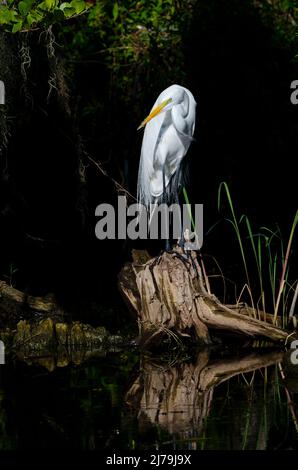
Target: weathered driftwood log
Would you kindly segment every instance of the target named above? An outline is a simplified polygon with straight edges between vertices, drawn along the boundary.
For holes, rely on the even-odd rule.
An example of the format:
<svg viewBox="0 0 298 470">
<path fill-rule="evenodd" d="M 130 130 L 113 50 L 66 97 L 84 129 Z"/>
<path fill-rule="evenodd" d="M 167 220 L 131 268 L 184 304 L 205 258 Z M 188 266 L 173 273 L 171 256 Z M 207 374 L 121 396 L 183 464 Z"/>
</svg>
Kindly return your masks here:
<svg viewBox="0 0 298 470">
<path fill-rule="evenodd" d="M 158 424 L 164 428 L 171 434 L 179 433 L 181 437 L 185 436 L 200 437 L 207 417 L 210 411 L 215 387 L 236 375 L 254 371 L 261 368 L 276 364 L 283 360 L 284 353 L 279 351 L 262 354 L 249 354 L 243 357 L 239 357 L 210 360 L 208 351 L 204 350 L 198 354 L 197 360 L 193 363 L 182 362 L 172 366 L 146 359 L 142 361 L 139 375 L 131 386 L 126 395 L 126 401 L 136 412 L 141 428 L 148 426 L 148 420 L 154 425 Z"/>
<path fill-rule="evenodd" d="M 4 281 L 0 281 L 0 313 L 3 318 L 7 317 L 8 322 L 12 322 L 16 319 L 19 319 L 21 313 L 27 312 L 31 313 L 36 312 L 49 315 L 55 313 L 59 314 L 63 313 L 56 300 L 53 294 L 42 297 L 35 297 L 27 294 L 9 285 Z"/>
<path fill-rule="evenodd" d="M 288 333 L 280 328 L 272 324 L 272 316 L 262 312 L 260 318 L 266 318 L 266 322 L 256 318 L 256 314 L 250 307 L 246 307 L 242 304 L 238 306 L 225 306 L 213 295 L 207 291 L 195 252 L 190 252 L 188 259 L 184 258 L 181 250 L 177 247 L 172 253 L 165 252 L 158 258 L 141 260 L 138 252 L 134 251 L 133 256 L 134 261 L 125 265 L 119 275 L 119 288 L 130 309 L 138 319 L 141 339 L 146 346 L 150 343 L 158 341 L 171 331 L 185 336 L 194 330 L 199 341 L 205 344 L 210 343 L 209 330 L 224 330 L 232 333 L 245 335 L 252 338 L 262 337 L 275 342 L 281 342 L 286 340 Z"/>
</svg>

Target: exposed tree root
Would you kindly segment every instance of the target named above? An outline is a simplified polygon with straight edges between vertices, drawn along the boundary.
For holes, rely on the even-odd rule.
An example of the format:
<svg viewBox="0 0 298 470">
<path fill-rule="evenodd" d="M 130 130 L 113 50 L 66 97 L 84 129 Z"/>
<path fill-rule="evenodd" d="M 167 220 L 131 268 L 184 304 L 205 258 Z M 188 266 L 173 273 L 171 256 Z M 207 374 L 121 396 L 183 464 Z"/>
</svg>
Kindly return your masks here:
<svg viewBox="0 0 298 470">
<path fill-rule="evenodd" d="M 272 324 L 272 315 L 261 312 L 260 319 L 254 318 L 254 311 L 250 307 L 241 305 L 229 306 L 222 304 L 215 296 L 208 293 L 204 283 L 201 268 L 198 262 L 195 252 L 190 252 L 188 260 L 183 258 L 181 249 L 177 247 L 172 253 L 165 252 L 160 257 L 140 262 L 138 252 L 133 253 L 134 259 L 133 263 L 127 263 L 119 274 L 119 288 L 126 302 L 138 320 L 140 327 L 140 337 L 145 346 L 160 341 L 165 335 L 170 330 L 179 335 L 187 335 L 194 329 L 198 341 L 205 344 L 210 344 L 210 330 L 221 330 L 254 338 L 263 338 L 275 342 L 284 342 L 288 335 L 286 331 Z"/>
</svg>

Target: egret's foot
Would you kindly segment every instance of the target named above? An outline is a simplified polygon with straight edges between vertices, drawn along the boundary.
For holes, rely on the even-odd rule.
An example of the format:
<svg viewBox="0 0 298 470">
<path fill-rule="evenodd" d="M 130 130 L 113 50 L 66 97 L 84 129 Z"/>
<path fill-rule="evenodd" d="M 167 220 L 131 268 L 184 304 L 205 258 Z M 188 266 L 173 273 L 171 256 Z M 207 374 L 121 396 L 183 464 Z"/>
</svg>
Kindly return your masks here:
<svg viewBox="0 0 298 470">
<path fill-rule="evenodd" d="M 183 250 L 183 254 L 181 254 L 176 251 L 173 252 L 173 255 L 178 257 L 180 259 L 186 264 L 187 262 L 188 266 L 187 267 L 193 266 L 191 267 L 193 268 L 198 278 L 199 276 L 199 274 L 197 266 L 191 254 L 190 250 L 185 250 L 184 247 L 184 242 L 182 247 L 181 242 L 181 238 L 177 244 Z M 184 238 L 183 241 L 185 242 Z"/>
<path fill-rule="evenodd" d="M 153 267 L 159 264 L 161 260 L 163 252 L 163 250 L 153 261 L 151 266 Z"/>
<path fill-rule="evenodd" d="M 178 244 L 178 245 L 184 252 L 185 240 L 183 236 L 179 239 Z"/>
<path fill-rule="evenodd" d="M 165 251 L 169 253 L 170 252 L 172 251 L 171 248 L 169 240 L 166 240 L 165 243 Z"/>
<path fill-rule="evenodd" d="M 185 253 L 181 254 L 175 251 L 173 253 L 174 258 L 175 257 L 176 257 L 182 261 L 185 265 L 187 269 L 190 267 L 190 263 L 188 257 Z"/>
</svg>

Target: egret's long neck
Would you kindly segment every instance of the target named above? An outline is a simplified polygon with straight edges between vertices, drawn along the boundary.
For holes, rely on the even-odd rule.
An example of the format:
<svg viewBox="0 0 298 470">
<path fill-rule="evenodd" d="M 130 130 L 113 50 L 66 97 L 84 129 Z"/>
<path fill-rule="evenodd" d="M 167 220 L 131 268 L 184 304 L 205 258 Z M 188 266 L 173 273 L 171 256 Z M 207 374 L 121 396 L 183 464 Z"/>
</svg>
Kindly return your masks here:
<svg viewBox="0 0 298 470">
<path fill-rule="evenodd" d="M 185 134 L 187 130 L 187 123 L 185 118 L 187 117 L 189 109 L 189 99 L 187 94 L 185 93 L 183 102 L 178 104 L 174 105 L 171 111 L 171 112 L 173 123 L 177 131 L 182 134 Z"/>
</svg>

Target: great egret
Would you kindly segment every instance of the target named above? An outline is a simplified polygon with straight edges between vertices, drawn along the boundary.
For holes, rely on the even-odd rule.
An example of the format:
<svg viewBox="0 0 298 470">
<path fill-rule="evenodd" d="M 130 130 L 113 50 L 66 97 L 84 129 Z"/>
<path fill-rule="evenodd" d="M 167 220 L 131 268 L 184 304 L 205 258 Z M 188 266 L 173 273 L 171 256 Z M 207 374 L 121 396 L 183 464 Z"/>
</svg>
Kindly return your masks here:
<svg viewBox="0 0 298 470">
<path fill-rule="evenodd" d="M 157 99 L 150 113 L 141 124 L 138 129 L 145 127 L 142 145 L 138 177 L 138 202 L 144 205 L 148 208 L 150 204 L 172 199 L 177 196 L 176 192 L 181 176 L 181 163 L 191 143 L 195 126 L 196 104 L 195 100 L 191 92 L 184 87 L 174 84 L 163 91 Z"/>
</svg>

